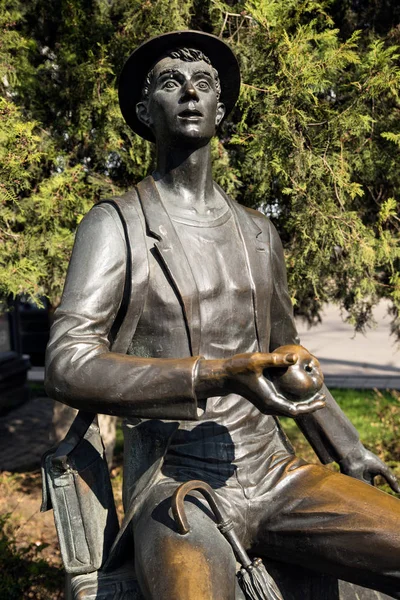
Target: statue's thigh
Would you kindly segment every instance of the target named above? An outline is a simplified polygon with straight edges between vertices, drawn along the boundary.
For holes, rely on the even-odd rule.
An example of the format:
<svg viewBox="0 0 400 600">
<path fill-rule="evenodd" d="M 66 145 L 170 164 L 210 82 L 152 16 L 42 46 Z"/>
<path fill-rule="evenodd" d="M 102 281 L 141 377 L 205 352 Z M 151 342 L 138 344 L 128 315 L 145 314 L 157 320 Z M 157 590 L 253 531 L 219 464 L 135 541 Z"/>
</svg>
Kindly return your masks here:
<svg viewBox="0 0 400 600">
<path fill-rule="evenodd" d="M 275 487 L 257 498 L 253 503 L 249 521 L 253 520 L 254 532 L 253 536 L 254 544 L 252 550 L 260 555 L 310 568 L 333 575 L 342 579 L 391 594 L 396 598 L 400 598 L 400 501 L 362 482 L 329 470 L 319 465 L 300 464 L 289 469 Z"/>
<path fill-rule="evenodd" d="M 134 524 L 135 554 L 135 565 L 137 576 L 146 599 L 159 598 L 166 600 L 235 600 L 235 579 L 236 563 L 231 548 L 217 528 L 212 514 L 199 498 L 192 495 L 185 500 L 185 507 L 191 530 L 187 535 L 179 535 L 171 511 L 171 497 L 178 484 L 165 481 L 152 488 Z"/>
</svg>

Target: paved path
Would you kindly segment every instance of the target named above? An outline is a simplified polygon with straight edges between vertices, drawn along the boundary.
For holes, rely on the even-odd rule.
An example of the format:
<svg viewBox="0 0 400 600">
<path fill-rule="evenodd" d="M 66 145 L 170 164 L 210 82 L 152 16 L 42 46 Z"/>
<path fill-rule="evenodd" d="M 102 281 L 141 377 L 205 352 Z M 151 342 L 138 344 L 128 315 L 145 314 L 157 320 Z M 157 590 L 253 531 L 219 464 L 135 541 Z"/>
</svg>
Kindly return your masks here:
<svg viewBox="0 0 400 600">
<path fill-rule="evenodd" d="M 342 321 L 339 310 L 333 306 L 328 306 L 322 316 L 322 323 L 310 329 L 305 323 L 298 320 L 297 324 L 302 344 L 319 358 L 321 363 L 327 385 L 333 387 L 393 389 L 400 389 L 400 349 L 397 349 L 390 334 L 390 318 L 387 312 L 388 304 L 382 301 L 374 312 L 376 327 L 367 330 L 366 334 L 355 334 L 352 326 Z"/>
<path fill-rule="evenodd" d="M 39 468 L 41 456 L 51 445 L 50 435 L 52 428 L 53 400 L 45 397 L 38 397 L 15 409 L 4 416 L 0 417 L 0 471 L 17 471 L 24 472 Z"/>
</svg>

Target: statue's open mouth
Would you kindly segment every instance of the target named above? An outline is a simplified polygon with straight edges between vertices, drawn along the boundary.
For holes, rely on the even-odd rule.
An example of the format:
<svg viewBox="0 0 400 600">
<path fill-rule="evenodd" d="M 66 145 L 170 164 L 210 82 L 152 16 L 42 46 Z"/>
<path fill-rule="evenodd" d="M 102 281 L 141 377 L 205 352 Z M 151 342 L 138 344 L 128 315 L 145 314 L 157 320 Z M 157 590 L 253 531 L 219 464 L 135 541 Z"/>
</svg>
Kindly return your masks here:
<svg viewBox="0 0 400 600">
<path fill-rule="evenodd" d="M 203 117 L 203 114 L 199 111 L 195 109 L 193 110 L 185 109 L 187 110 L 182 111 L 178 116 L 183 119 L 194 120 L 198 120 L 199 118 Z"/>
</svg>

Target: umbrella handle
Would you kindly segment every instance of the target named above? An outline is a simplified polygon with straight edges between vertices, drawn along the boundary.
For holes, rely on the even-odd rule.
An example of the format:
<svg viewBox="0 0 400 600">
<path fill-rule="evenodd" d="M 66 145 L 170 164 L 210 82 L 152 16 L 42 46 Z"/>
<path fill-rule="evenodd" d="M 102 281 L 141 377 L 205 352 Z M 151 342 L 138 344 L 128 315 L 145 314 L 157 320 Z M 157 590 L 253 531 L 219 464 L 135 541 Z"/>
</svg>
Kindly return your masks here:
<svg viewBox="0 0 400 600">
<path fill-rule="evenodd" d="M 178 530 L 181 535 L 185 535 L 190 532 L 190 526 L 185 513 L 184 504 L 185 495 L 194 490 L 199 491 L 205 498 L 209 504 L 215 516 L 218 525 L 224 524 L 226 520 L 224 513 L 218 505 L 215 492 L 210 485 L 200 480 L 191 480 L 179 486 L 175 491 L 171 500 L 173 516 L 177 524 Z"/>
<path fill-rule="evenodd" d="M 195 490 L 200 492 L 205 498 L 209 504 L 213 512 L 216 519 L 218 528 L 231 545 L 237 559 L 244 568 L 248 568 L 252 563 L 234 530 L 232 521 L 226 517 L 222 509 L 218 503 L 216 494 L 209 484 L 200 480 L 191 480 L 179 486 L 175 491 L 171 499 L 172 511 L 175 520 L 177 524 L 178 532 L 182 535 L 187 535 L 190 531 L 190 526 L 185 513 L 184 502 L 185 496 L 191 491 Z"/>
</svg>

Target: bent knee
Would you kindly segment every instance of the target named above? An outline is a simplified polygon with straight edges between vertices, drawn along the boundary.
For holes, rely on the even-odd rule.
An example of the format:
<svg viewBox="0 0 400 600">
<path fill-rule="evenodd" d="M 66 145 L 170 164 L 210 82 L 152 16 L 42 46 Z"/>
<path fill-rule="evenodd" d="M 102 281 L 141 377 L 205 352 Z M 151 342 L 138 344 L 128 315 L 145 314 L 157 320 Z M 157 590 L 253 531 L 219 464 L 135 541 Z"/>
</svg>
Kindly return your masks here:
<svg viewBox="0 0 400 600">
<path fill-rule="evenodd" d="M 155 598 L 195 600 L 230 600 L 235 597 L 235 579 L 236 563 L 232 549 L 211 519 L 200 508 L 191 506 L 187 512 L 191 530 L 187 535 L 180 535 L 172 523 L 155 521 L 154 518 L 139 521 L 135 530 L 135 557 L 137 576 L 146 598 Z"/>
</svg>

